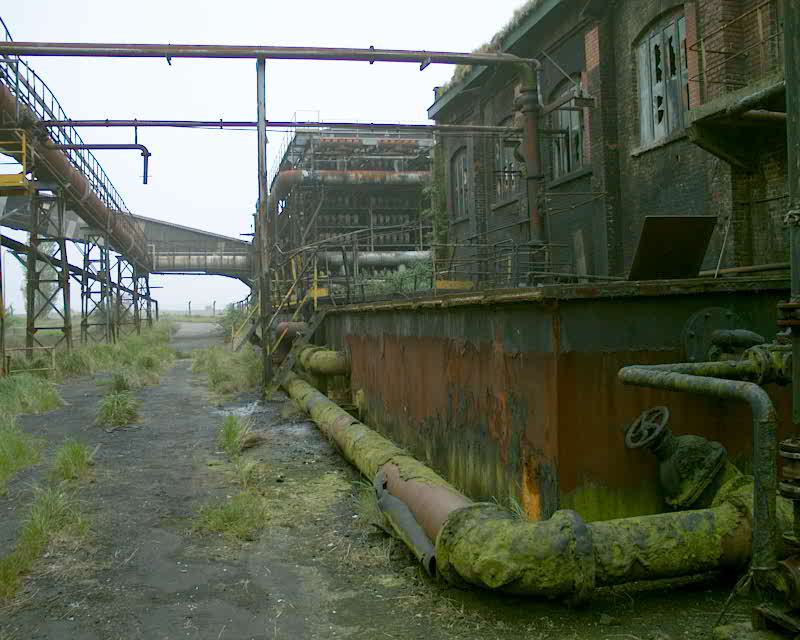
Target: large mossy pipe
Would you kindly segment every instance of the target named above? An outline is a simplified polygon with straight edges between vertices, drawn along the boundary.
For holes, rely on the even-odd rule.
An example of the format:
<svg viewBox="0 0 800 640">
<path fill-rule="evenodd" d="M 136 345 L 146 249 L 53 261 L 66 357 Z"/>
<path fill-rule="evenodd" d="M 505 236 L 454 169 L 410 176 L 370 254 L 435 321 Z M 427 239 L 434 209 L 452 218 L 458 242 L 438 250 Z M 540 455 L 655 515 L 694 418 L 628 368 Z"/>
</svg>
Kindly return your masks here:
<svg viewBox="0 0 800 640">
<path fill-rule="evenodd" d="M 342 375 L 349 375 L 350 371 L 350 363 L 346 354 L 321 347 L 309 345 L 305 347 L 300 351 L 297 361 L 303 368 L 317 375 L 327 376 Z"/>
<path fill-rule="evenodd" d="M 725 368 L 732 378 L 736 375 L 735 368 L 739 366 L 741 377 L 749 377 L 752 373 L 752 365 L 748 362 L 731 363 L 713 363 L 662 365 L 636 365 L 623 368 L 619 373 L 619 378 L 624 384 L 682 392 L 695 393 L 718 398 L 743 401 L 749 404 L 752 413 L 753 427 L 754 518 L 752 547 L 753 570 L 759 574 L 767 574 L 774 571 L 777 566 L 776 496 L 777 488 L 777 416 L 770 396 L 756 383 L 706 376 L 712 372 L 721 373 Z"/>
<path fill-rule="evenodd" d="M 691 575 L 720 568 L 742 568 L 750 557 L 753 480 L 726 466 L 726 480 L 710 508 L 630 518 L 587 524 L 575 511 L 559 511 L 546 521 L 530 521 L 517 518 L 496 504 L 474 503 L 426 466 L 354 418 L 302 379 L 290 374 L 283 386 L 297 405 L 308 411 L 321 430 L 334 440 L 346 458 L 370 479 L 377 478 L 390 495 L 403 502 L 430 540 L 435 542 L 435 567 L 438 574 L 452 584 L 469 584 L 505 592 L 548 598 L 567 597 L 576 602 L 587 599 L 596 586 Z M 782 500 L 778 518 L 783 531 L 791 527 L 792 509 Z M 424 562 L 424 550 L 415 548 L 408 531 L 396 532 Z"/>
</svg>

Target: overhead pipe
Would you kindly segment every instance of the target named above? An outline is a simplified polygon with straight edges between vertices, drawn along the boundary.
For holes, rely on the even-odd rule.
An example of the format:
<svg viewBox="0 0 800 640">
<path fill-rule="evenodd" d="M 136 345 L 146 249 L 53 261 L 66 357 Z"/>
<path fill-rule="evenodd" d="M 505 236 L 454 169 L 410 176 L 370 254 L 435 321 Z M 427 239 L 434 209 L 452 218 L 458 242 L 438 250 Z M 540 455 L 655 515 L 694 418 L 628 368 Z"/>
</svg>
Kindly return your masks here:
<svg viewBox="0 0 800 640">
<path fill-rule="evenodd" d="M 541 63 L 535 60 L 532 64 L 520 65 L 522 82 L 521 93 L 516 102 L 515 107 L 521 111 L 524 121 L 524 138 L 523 145 L 526 169 L 525 179 L 526 183 L 530 222 L 530 242 L 541 243 L 546 242 L 546 234 L 545 227 L 540 210 L 540 196 L 543 173 L 539 140 L 539 122 L 542 110 L 539 81 Z"/>
<path fill-rule="evenodd" d="M 173 58 L 212 58 L 347 61 L 420 63 L 422 69 L 430 64 L 485 65 L 536 63 L 532 60 L 505 53 L 463 53 L 365 48 L 341 48 L 210 45 L 164 44 L 73 43 L 31 42 L 0 42 L 0 55 L 60 57 L 128 57 L 165 58 L 168 62 Z"/>
<path fill-rule="evenodd" d="M 54 145 L 48 145 L 49 148 L 60 150 L 140 150 L 143 158 L 144 165 L 143 172 L 143 184 L 148 184 L 148 166 L 149 158 L 152 154 L 145 145 L 136 143 L 126 144 L 128 143 L 115 144 L 105 143 L 99 144 L 76 144 L 64 145 L 60 144 Z"/>
<path fill-rule="evenodd" d="M 424 251 L 359 251 L 357 256 L 359 266 L 374 267 L 395 267 L 403 265 L 411 265 L 415 263 L 430 261 L 432 255 L 430 250 Z M 341 252 L 325 251 L 318 254 L 320 264 L 326 264 L 337 267 L 342 266 L 344 259 Z M 352 252 L 347 252 L 347 259 L 351 264 L 353 260 Z"/>
<path fill-rule="evenodd" d="M 457 585 L 469 584 L 510 593 L 548 598 L 567 597 L 576 602 L 587 600 L 595 587 L 641 580 L 651 580 L 695 574 L 723 568 L 742 568 L 749 558 L 753 504 L 752 480 L 727 466 L 725 481 L 710 508 L 638 517 L 586 524 L 575 511 L 559 510 L 548 521 L 522 521 L 496 504 L 474 503 L 430 469 L 385 438 L 364 425 L 298 376 L 290 374 L 282 385 L 294 402 L 309 413 L 321 430 L 333 439 L 347 460 L 375 483 L 377 497 L 386 503 L 386 494 L 406 507 L 413 518 L 397 517 L 396 501 L 387 520 L 395 532 L 430 571 Z M 782 529 L 791 526 L 791 510 L 782 500 L 779 514 Z"/>
<path fill-rule="evenodd" d="M 759 384 L 744 380 L 756 378 L 761 384 L 773 376 L 785 383 L 788 373 L 780 367 L 788 367 L 785 357 L 775 373 L 768 370 L 771 364 L 769 353 L 762 357 L 763 350 L 749 350 L 746 354 L 751 356 L 742 361 L 699 363 L 683 363 L 667 365 L 637 365 L 625 367 L 618 372 L 619 379 L 623 384 L 699 394 L 719 398 L 743 401 L 749 404 L 753 418 L 753 456 L 754 490 L 752 567 L 761 582 L 769 582 L 769 575 L 777 568 L 778 540 L 776 525 L 777 458 L 777 416 L 770 397 Z"/>
<path fill-rule="evenodd" d="M 312 171 L 300 169 L 287 169 L 279 172 L 273 181 L 269 196 L 267 207 L 269 212 L 275 212 L 279 201 L 284 199 L 295 185 L 317 185 L 334 186 L 357 185 L 408 186 L 423 185 L 427 183 L 430 178 L 430 171 L 404 171 L 400 172 L 373 170 L 318 170 Z"/>
<path fill-rule="evenodd" d="M 458 134 L 469 133 L 480 133 L 506 135 L 521 135 L 524 129 L 516 127 L 478 125 L 377 123 L 353 122 L 284 121 L 268 121 L 264 124 L 268 128 L 293 129 L 348 129 L 379 133 L 395 132 L 448 133 Z M 44 127 L 68 128 L 89 127 L 162 127 L 185 128 L 237 129 L 257 127 L 257 121 L 244 121 L 216 120 L 206 121 L 184 120 L 131 120 L 109 119 L 87 120 L 43 120 L 39 124 Z"/>
<path fill-rule="evenodd" d="M 143 269 L 149 271 L 149 261 L 145 246 L 144 235 L 137 237 L 137 231 L 141 232 L 132 221 L 123 219 L 123 215 L 110 210 L 99 198 L 84 175 L 76 168 L 62 151 L 55 149 L 50 149 L 45 145 L 39 145 L 38 155 L 48 175 L 44 176 L 58 182 L 64 189 L 64 193 L 75 205 L 75 209 L 79 216 L 91 226 L 99 230 L 107 232 L 113 247 Z M 25 105 L 18 103 L 11 91 L 4 84 L 0 83 L 0 119 L 15 122 L 36 124 L 37 118 Z M 19 120 L 17 120 L 17 109 L 19 109 Z"/>
</svg>

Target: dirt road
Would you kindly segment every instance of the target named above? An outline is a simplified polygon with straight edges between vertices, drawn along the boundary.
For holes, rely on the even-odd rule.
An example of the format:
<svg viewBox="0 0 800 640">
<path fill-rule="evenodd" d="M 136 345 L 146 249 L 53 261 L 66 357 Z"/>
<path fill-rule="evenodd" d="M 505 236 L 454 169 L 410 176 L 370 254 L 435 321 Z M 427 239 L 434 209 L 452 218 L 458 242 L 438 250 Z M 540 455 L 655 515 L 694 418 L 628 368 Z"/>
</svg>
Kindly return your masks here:
<svg viewBox="0 0 800 640">
<path fill-rule="evenodd" d="M 357 499 L 363 490 L 358 477 L 310 423 L 289 415 L 283 402 L 258 407 L 253 396 L 242 396 L 231 406 L 217 407 L 185 358 L 180 360 L 158 385 L 140 392 L 142 420 L 128 428 L 108 433 L 93 425 L 97 403 L 104 392 L 95 379 L 80 379 L 61 386 L 68 406 L 54 413 L 21 418 L 25 429 L 47 439 L 50 454 L 67 436 L 98 447 L 94 478 L 79 490 L 83 510 L 92 518 L 92 534 L 76 548 L 55 546 L 39 564 L 15 602 L 0 604 L 0 639 L 210 639 L 398 638 L 431 640 L 455 638 L 582 638 L 653 640 L 705 637 L 728 592 L 707 579 L 673 594 L 635 588 L 603 592 L 588 610 L 572 611 L 558 604 L 537 603 L 442 587 L 424 576 L 406 549 L 366 523 Z M 229 411 L 252 414 L 257 429 L 265 431 L 267 442 L 247 454 L 260 464 L 259 492 L 269 500 L 269 525 L 257 541 L 241 544 L 194 532 L 191 526 L 198 506 L 222 500 L 238 491 L 232 469 L 215 444 L 218 427 Z M 45 464 L 15 479 L 8 496 L 0 499 L 0 553 L 12 547 L 18 519 Z M 181 354 L 222 340 L 215 325 L 183 324 L 174 338 L 174 346 Z M 747 610 L 740 603 L 732 619 L 742 619 Z"/>
</svg>

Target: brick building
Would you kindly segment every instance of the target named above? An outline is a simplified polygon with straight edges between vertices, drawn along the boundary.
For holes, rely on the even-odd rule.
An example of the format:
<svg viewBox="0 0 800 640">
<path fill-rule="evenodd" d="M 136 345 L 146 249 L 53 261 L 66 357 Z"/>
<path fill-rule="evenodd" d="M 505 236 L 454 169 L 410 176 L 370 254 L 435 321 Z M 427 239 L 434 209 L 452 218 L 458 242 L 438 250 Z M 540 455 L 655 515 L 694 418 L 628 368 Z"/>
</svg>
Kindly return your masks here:
<svg viewBox="0 0 800 640">
<path fill-rule="evenodd" d="M 487 48 L 540 60 L 540 146 L 543 168 L 539 206 L 544 215 L 550 270 L 581 274 L 626 276 L 633 259 L 646 215 L 711 216 L 718 218 L 703 264 L 704 269 L 780 263 L 788 260 L 788 244 L 781 220 L 786 206 L 786 150 L 782 47 L 782 0 L 529 0 Z M 465 277 L 501 272 L 511 275 L 508 285 L 530 283 L 533 251 L 524 249 L 530 238 L 530 218 L 518 137 L 445 136 L 437 144 L 438 161 L 442 163 L 451 241 L 464 266 Z M 438 89 L 428 115 L 437 122 L 451 124 L 520 125 L 513 104 L 520 91 L 520 77 L 514 68 L 460 68 L 449 85 Z M 515 264 L 513 255 L 521 255 L 522 265 Z"/>
</svg>

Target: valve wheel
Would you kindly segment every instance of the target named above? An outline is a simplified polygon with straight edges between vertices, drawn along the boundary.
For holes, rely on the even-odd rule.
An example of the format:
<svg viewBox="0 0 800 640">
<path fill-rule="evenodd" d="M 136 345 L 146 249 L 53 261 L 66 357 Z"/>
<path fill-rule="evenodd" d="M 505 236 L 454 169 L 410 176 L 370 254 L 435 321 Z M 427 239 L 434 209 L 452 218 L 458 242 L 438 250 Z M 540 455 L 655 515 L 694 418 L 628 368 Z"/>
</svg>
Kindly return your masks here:
<svg viewBox="0 0 800 640">
<path fill-rule="evenodd" d="M 626 429 L 625 438 L 625 446 L 630 449 L 635 449 L 647 446 L 657 439 L 665 429 L 669 419 L 670 413 L 668 408 L 663 406 L 646 409 L 637 419 L 637 420 Z"/>
</svg>

